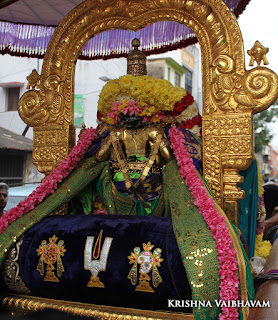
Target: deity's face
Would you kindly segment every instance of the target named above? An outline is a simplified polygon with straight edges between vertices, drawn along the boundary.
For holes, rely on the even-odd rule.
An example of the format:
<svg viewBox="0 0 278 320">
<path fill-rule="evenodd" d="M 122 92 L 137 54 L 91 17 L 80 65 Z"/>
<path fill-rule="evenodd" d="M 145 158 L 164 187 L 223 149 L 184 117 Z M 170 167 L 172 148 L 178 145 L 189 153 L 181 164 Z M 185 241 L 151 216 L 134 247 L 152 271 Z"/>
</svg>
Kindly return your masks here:
<svg viewBox="0 0 278 320">
<path fill-rule="evenodd" d="M 8 192 L 7 190 L 2 188 L 1 190 L 0 188 L 0 209 L 1 211 L 6 207 L 8 199 Z"/>
<path fill-rule="evenodd" d="M 127 127 L 134 127 L 132 128 L 136 127 L 136 128 L 144 126 L 144 124 L 142 122 L 142 118 L 140 117 L 134 116 L 136 115 L 131 116 L 127 115 L 124 115 L 122 121 L 121 121 L 124 126 Z"/>
</svg>

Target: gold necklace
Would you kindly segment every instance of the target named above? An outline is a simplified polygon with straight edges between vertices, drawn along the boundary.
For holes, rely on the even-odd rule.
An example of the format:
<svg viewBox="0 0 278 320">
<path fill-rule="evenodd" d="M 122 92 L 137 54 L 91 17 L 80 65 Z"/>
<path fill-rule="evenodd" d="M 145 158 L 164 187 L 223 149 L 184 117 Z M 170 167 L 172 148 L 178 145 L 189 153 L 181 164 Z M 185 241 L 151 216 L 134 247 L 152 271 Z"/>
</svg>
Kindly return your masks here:
<svg viewBox="0 0 278 320">
<path fill-rule="evenodd" d="M 159 127 L 154 139 L 154 143 L 152 144 L 150 153 L 149 158 L 141 172 L 140 177 L 134 185 L 130 177 L 130 173 L 129 166 L 128 162 L 125 156 L 121 145 L 116 134 L 114 127 L 110 127 L 110 135 L 112 139 L 112 144 L 115 154 L 119 167 L 123 174 L 125 185 L 127 189 L 136 189 L 139 184 L 143 182 L 146 178 L 149 172 L 155 161 L 155 159 L 158 153 L 159 147 L 161 143 L 163 134 L 163 128 Z"/>
</svg>

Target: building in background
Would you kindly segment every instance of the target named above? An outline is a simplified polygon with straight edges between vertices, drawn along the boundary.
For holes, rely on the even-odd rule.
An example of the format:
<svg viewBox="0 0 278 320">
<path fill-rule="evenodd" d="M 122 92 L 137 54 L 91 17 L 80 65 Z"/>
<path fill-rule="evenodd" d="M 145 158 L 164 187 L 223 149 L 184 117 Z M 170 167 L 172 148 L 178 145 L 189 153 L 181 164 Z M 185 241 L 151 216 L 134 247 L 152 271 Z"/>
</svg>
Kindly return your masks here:
<svg viewBox="0 0 278 320">
<path fill-rule="evenodd" d="M 198 106 L 200 112 L 202 115 L 202 85 L 201 64 L 201 60 L 200 49 L 198 43 L 185 48 L 157 55 L 153 55 L 149 57 L 147 63 L 147 67 L 148 75 L 163 79 L 170 81 L 173 85 L 181 87 L 191 93 L 195 100 Z"/>
<path fill-rule="evenodd" d="M 272 178 L 278 179 L 278 151 L 274 149 L 272 145 L 270 144 L 268 145 L 269 149 L 269 154 L 270 152 L 269 159 L 269 163 L 271 171 L 270 176 Z"/>
<path fill-rule="evenodd" d="M 262 151 L 261 153 L 256 153 L 256 157 L 259 163 L 260 170 L 262 174 L 264 182 L 265 181 L 269 179 L 278 179 L 278 152 L 270 143 L 267 145 L 263 146 Z"/>
<path fill-rule="evenodd" d="M 126 74 L 126 58 L 119 58 L 108 60 L 78 60 L 76 65 L 75 74 L 75 124 L 77 128 L 81 127 L 84 120 L 87 127 L 96 126 L 96 118 L 98 97 L 101 90 L 105 83 L 111 79 L 115 79 Z M 0 78 L 0 126 L 21 135 L 26 130 L 26 125 L 21 119 L 17 111 L 17 108 L 19 99 L 26 90 L 28 82 L 27 78 L 35 68 L 40 75 L 43 62 L 41 59 L 16 57 L 5 55 L 0 55 L 0 63 L 1 67 Z M 155 76 L 168 80 L 174 85 L 180 86 L 192 93 L 200 109 L 202 105 L 202 91 L 200 50 L 198 45 L 193 45 L 186 48 L 148 57 L 148 75 Z M 32 127 L 24 134 L 31 139 L 33 138 Z"/>
<path fill-rule="evenodd" d="M 96 126 L 96 119 L 98 95 L 106 81 L 117 78 L 126 73 L 126 59 L 121 58 L 105 61 L 101 60 L 87 61 L 78 60 L 76 65 L 75 74 L 75 102 L 76 100 L 75 120 L 77 127 L 81 127 L 80 123 L 83 119 L 87 127 Z M 29 58 L 15 57 L 7 55 L 0 55 L 0 63 L 1 67 L 0 78 L 0 126 L 21 135 L 26 130 L 26 125 L 21 119 L 17 111 L 19 98 L 26 92 L 28 83 L 27 78 L 35 68 L 40 75 L 43 61 L 35 58 Z M 32 139 L 33 135 L 32 128 L 29 128 L 25 136 Z"/>
<path fill-rule="evenodd" d="M 7 55 L 0 55 L 0 63 L 1 67 L 0 76 L 0 127 L 16 134 L 13 139 L 17 139 L 26 138 L 30 145 L 28 150 L 23 150 L 26 154 L 25 157 L 18 158 L 23 162 L 22 167 L 23 169 L 28 161 L 32 165 L 31 150 L 32 141 L 27 139 L 33 139 L 33 129 L 27 127 L 18 114 L 18 102 L 20 98 L 27 90 L 28 83 L 27 78 L 35 68 L 41 75 L 43 60 L 35 58 L 29 58 L 15 57 Z M 107 60 L 78 60 L 76 64 L 75 74 L 74 123 L 76 127 L 76 140 L 84 121 L 86 127 L 97 127 L 97 109 L 98 97 L 105 83 L 111 79 L 115 79 L 126 74 L 127 66 L 125 58 Z M 183 87 L 193 95 L 201 112 L 202 100 L 202 91 L 200 50 L 198 45 L 192 45 L 192 46 L 182 49 L 148 57 L 147 62 L 148 75 L 168 80 L 174 85 Z M 29 173 L 26 173 L 26 179 L 20 176 L 20 181 L 29 183 L 36 182 L 36 179 L 41 176 L 34 166 Z"/>
<path fill-rule="evenodd" d="M 0 127 L 0 182 L 5 182 L 11 187 L 29 183 L 40 182 L 44 175 L 38 172 L 32 161 L 32 154 L 33 144 L 32 140 L 21 135 L 16 134 L 13 132 Z"/>
</svg>

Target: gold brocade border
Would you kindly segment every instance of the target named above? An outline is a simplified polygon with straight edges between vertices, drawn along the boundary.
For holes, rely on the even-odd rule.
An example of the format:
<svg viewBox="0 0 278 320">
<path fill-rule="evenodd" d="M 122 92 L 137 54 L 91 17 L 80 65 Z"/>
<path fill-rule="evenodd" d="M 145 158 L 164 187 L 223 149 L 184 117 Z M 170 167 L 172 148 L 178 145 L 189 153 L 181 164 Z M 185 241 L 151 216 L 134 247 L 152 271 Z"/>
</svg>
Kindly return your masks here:
<svg viewBox="0 0 278 320">
<path fill-rule="evenodd" d="M 239 278 L 241 294 L 241 298 L 240 300 L 248 301 L 247 285 L 246 280 L 246 271 L 245 267 L 246 265 L 245 261 L 239 241 L 239 239 L 236 235 L 234 230 L 229 220 L 221 208 L 215 200 L 215 204 L 217 208 L 220 213 L 225 219 L 227 227 L 229 231 L 229 234 L 233 242 L 233 245 L 236 250 L 237 254 L 238 266 L 239 271 L 238 269 L 240 280 Z M 241 308 L 243 316 L 243 320 L 247 320 L 249 313 L 249 307 L 247 306 L 248 307 L 243 307 Z"/>
<path fill-rule="evenodd" d="M 93 317 L 104 320 L 158 320 L 162 319 L 175 320 L 195 320 L 193 314 L 174 313 L 158 311 L 148 311 L 129 308 L 115 307 L 89 304 L 77 302 L 72 302 L 61 300 L 57 300 L 21 295 L 0 296 L 0 302 L 5 309 L 20 311 L 24 312 L 48 309 L 56 310 L 80 316 Z"/>
<path fill-rule="evenodd" d="M 199 178 L 203 181 L 206 187 L 208 195 L 213 199 L 214 203 L 215 206 L 218 211 L 225 219 L 226 223 L 231 239 L 233 242 L 234 249 L 235 249 L 237 253 L 238 269 L 241 295 L 241 299 L 240 300 L 248 301 L 248 297 L 246 277 L 246 271 L 245 267 L 246 265 L 244 257 L 241 246 L 240 247 L 239 239 L 236 234 L 231 224 L 231 223 L 222 209 L 213 196 L 205 181 L 200 174 L 198 174 Z M 243 316 L 243 320 L 247 320 L 249 313 L 249 307 L 247 306 L 248 307 L 243 307 L 241 308 Z"/>
</svg>

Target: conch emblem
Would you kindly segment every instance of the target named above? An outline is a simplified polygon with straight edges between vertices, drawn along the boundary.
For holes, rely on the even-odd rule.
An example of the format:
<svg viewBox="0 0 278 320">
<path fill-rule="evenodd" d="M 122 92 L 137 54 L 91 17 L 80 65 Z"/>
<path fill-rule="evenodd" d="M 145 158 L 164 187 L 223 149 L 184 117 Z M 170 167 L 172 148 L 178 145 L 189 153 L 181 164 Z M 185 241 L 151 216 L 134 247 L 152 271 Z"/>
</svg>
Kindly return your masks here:
<svg viewBox="0 0 278 320">
<path fill-rule="evenodd" d="M 62 263 L 61 256 L 64 256 L 64 252 L 67 250 L 64 247 L 64 241 L 60 240 L 57 245 L 56 242 L 58 239 L 54 234 L 53 237 L 49 239 L 49 243 L 45 240 L 42 241 L 41 244 L 37 250 L 38 254 L 40 257 L 36 271 L 37 269 L 42 277 L 44 274 L 44 263 L 48 264 L 47 265 L 46 270 L 46 275 L 44 281 L 60 282 L 59 280 L 55 275 L 53 271 L 55 269 L 54 265 L 57 261 L 57 274 L 60 278 L 63 272 L 64 272 L 64 268 Z"/>
<path fill-rule="evenodd" d="M 155 288 L 163 281 L 158 271 L 158 268 L 163 260 L 160 255 L 162 251 L 160 248 L 156 248 L 151 254 L 151 250 L 155 247 L 149 241 L 147 244 L 143 243 L 143 247 L 144 251 L 140 253 L 140 247 L 135 247 L 128 258 L 130 261 L 129 263 L 133 265 L 129 273 L 127 278 L 131 280 L 132 285 L 136 285 L 137 281 L 137 264 L 141 265 L 140 266 L 139 273 L 140 273 L 139 280 L 139 284 L 136 288 L 135 291 L 149 292 L 154 293 L 154 289 L 150 286 L 149 281 L 151 280 L 148 274 L 152 270 L 152 283 Z"/>
</svg>

